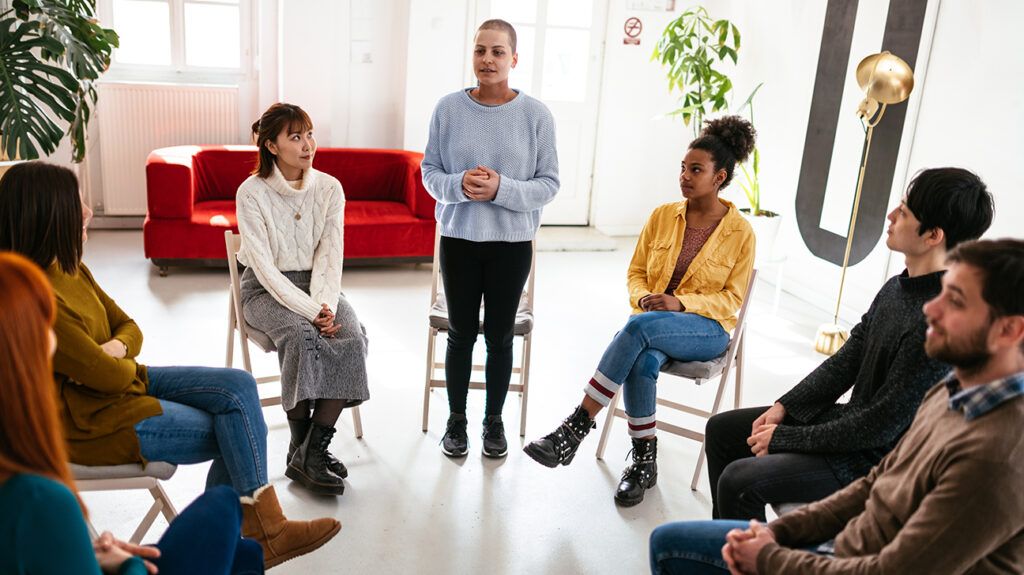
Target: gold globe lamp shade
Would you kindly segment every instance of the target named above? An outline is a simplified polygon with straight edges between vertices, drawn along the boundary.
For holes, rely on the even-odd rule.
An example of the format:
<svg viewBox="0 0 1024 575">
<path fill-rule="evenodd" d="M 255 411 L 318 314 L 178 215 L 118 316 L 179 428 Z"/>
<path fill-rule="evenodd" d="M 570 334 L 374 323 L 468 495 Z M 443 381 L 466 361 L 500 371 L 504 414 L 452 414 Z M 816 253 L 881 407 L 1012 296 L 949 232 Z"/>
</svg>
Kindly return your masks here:
<svg viewBox="0 0 1024 575">
<path fill-rule="evenodd" d="M 849 338 L 849 332 L 843 329 L 838 322 L 843 290 L 855 229 L 865 171 L 874 127 L 879 123 L 888 105 L 901 103 L 908 98 L 914 86 L 913 71 L 905 61 L 887 51 L 865 57 L 857 66 L 856 77 L 858 84 L 865 95 L 856 112 L 865 129 L 865 134 L 853 205 L 848 230 L 846 246 L 833 322 L 819 327 L 815 342 L 815 350 L 828 356 L 836 353 Z"/>
</svg>

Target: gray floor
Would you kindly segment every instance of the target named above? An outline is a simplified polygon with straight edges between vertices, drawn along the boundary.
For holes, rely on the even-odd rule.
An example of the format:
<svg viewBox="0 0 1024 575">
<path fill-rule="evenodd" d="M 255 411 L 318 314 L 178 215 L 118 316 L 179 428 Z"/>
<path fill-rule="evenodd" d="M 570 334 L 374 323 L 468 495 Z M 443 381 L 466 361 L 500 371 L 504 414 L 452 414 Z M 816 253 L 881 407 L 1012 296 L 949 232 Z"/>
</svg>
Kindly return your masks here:
<svg viewBox="0 0 1024 575">
<path fill-rule="evenodd" d="M 510 395 L 505 412 L 511 452 L 503 462 L 484 459 L 479 453 L 479 423 L 483 407 L 482 391 L 470 395 L 471 454 L 463 460 L 450 460 L 440 453 L 438 444 L 447 415 L 445 392 L 432 392 L 429 433 L 420 432 L 430 278 L 430 265 L 345 270 L 342 286 L 370 334 L 371 400 L 362 407 L 365 438 L 355 440 L 347 413 L 332 448 L 351 468 L 346 494 L 336 499 L 316 498 L 295 487 L 283 476 L 288 430 L 282 410 L 268 407 L 270 477 L 290 518 L 336 517 L 344 524 L 341 533 L 321 550 L 282 565 L 274 573 L 641 573 L 647 571 L 647 538 L 654 527 L 666 521 L 709 518 L 711 504 L 705 475 L 696 493 L 688 488 L 698 451 L 695 442 L 662 434 L 659 482 L 640 506 L 618 509 L 611 499 L 630 444 L 622 420 L 617 421 L 604 462 L 594 458 L 598 434 L 591 434 L 571 467 L 552 470 L 537 465 L 522 453 L 518 430 L 519 397 Z M 615 251 L 540 251 L 537 257 L 536 321 L 527 440 L 548 432 L 580 401 L 581 391 L 606 344 L 628 315 L 624 274 L 632 249 L 632 239 L 617 239 Z M 93 231 L 84 258 L 103 287 L 140 325 L 146 337 L 141 362 L 152 365 L 223 365 L 227 322 L 227 270 L 172 269 L 170 277 L 161 277 L 143 256 L 140 231 Z M 815 327 L 830 318 L 826 311 L 811 308 L 784 293 L 777 313 L 773 313 L 773 286 L 759 281 L 751 309 L 743 404 L 768 404 L 824 358 L 812 351 Z M 148 505 L 146 494 L 87 494 L 86 498 L 95 524 L 126 538 Z M 203 488 L 206 465 L 184 466 L 165 486 L 177 507 L 185 507 Z M 710 389 L 675 380 L 661 388 L 666 395 L 711 403 Z M 255 370 L 264 374 L 276 371 L 276 358 L 255 351 Z M 560 235 L 558 249 L 573 249 L 573 243 Z M 165 527 L 159 521 L 148 541 Z"/>
</svg>

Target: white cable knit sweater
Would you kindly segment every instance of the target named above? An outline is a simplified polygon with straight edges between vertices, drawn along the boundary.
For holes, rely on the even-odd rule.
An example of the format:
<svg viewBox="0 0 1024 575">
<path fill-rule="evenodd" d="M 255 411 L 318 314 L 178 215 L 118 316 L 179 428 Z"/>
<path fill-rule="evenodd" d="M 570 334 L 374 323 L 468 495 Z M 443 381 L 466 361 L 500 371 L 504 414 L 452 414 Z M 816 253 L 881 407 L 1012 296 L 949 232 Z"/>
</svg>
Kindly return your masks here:
<svg viewBox="0 0 1024 575">
<path fill-rule="evenodd" d="M 280 304 L 311 321 L 319 314 L 322 302 L 335 312 L 340 293 L 343 258 L 343 222 L 345 198 L 341 184 L 336 178 L 313 169 L 305 170 L 300 189 L 291 188 L 275 164 L 273 173 L 265 179 L 252 175 L 241 184 L 236 195 L 236 210 L 239 229 L 242 238 L 238 260 L 252 269 L 260 283 Z M 309 296 L 290 282 L 281 272 L 312 270 Z"/>
</svg>

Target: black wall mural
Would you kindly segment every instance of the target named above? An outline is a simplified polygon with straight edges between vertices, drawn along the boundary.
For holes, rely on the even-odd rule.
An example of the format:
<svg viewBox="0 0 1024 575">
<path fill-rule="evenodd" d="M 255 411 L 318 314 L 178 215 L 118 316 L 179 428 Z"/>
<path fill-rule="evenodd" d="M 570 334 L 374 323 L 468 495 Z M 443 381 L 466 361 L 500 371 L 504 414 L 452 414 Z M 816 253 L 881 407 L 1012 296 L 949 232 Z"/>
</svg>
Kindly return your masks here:
<svg viewBox="0 0 1024 575">
<path fill-rule="evenodd" d="M 839 117 L 847 69 L 868 54 L 859 55 L 856 62 L 849 61 L 858 2 L 854 0 L 829 0 L 826 13 L 796 198 L 796 215 L 800 233 L 807 247 L 814 255 L 841 266 L 848 237 L 821 228 L 820 223 L 838 122 L 857 122 L 856 117 Z M 906 116 L 907 106 L 906 102 L 888 107 L 884 117 L 875 129 L 865 177 L 849 264 L 854 265 L 863 260 L 877 243 L 884 228 L 886 211 Z M 915 69 L 928 0 L 890 0 L 881 49 L 899 56 Z M 856 182 L 851 180 L 848 184 L 852 190 Z"/>
</svg>

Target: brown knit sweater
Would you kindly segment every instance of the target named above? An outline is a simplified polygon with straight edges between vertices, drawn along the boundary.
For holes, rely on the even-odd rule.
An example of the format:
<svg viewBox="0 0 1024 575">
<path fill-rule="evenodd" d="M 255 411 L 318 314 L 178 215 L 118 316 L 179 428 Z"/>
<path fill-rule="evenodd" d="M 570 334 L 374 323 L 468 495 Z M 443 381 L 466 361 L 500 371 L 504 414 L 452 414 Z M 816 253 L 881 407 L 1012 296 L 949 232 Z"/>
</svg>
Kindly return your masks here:
<svg viewBox="0 0 1024 575">
<path fill-rule="evenodd" d="M 948 409 L 949 392 L 941 382 L 928 392 L 912 424 L 898 445 L 866 476 L 824 500 L 792 512 L 769 524 L 779 544 L 768 544 L 757 557 L 760 574 L 866 574 L 870 573 L 903 574 L 1024 574 L 1024 406 L 1024 397 L 1014 398 L 973 421 L 967 421 L 962 413 Z M 790 548 L 816 544 L 835 537 L 835 558 Z"/>
<path fill-rule="evenodd" d="M 147 395 L 148 382 L 146 368 L 132 359 L 140 353 L 143 339 L 142 334 L 136 323 L 99 287 L 86 267 L 81 264 L 76 274 L 65 274 L 54 264 L 46 271 L 56 296 L 58 310 L 55 328 L 58 345 L 53 361 L 54 376 L 58 391 L 58 405 L 61 413 L 72 462 L 87 465 L 111 465 L 143 461 L 134 425 L 143 419 L 161 414 L 162 410 L 156 398 Z M 125 343 L 129 351 L 126 358 L 117 359 L 105 353 L 100 346 L 111 339 L 117 339 Z"/>
</svg>

